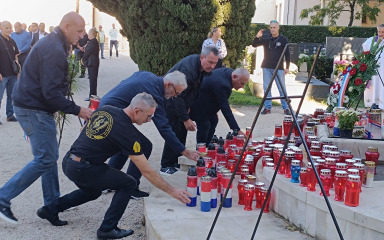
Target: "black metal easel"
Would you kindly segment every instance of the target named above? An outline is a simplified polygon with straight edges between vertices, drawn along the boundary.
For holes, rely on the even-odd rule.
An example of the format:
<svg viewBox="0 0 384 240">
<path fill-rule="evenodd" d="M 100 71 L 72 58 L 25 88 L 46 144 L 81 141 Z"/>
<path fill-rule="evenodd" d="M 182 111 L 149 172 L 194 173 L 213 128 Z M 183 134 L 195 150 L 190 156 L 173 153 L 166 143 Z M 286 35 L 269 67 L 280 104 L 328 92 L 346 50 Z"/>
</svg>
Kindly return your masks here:
<svg viewBox="0 0 384 240">
<path fill-rule="evenodd" d="M 273 74 L 270 82 L 262 100 L 259 107 L 253 122 L 251 128 L 250 132 L 253 132 L 256 123 L 260 115 L 262 107 L 264 104 L 265 100 L 280 99 L 286 100 L 290 113 L 293 118 L 293 123 L 287 136 L 284 146 L 283 150 L 280 157 L 270 184 L 267 194 L 266 199 L 270 198 L 270 193 L 276 177 L 279 168 L 289 141 L 290 137 L 295 126 L 299 129 L 299 134 L 306 152 L 309 157 L 312 166 L 315 166 L 313 160 L 298 123 L 297 121 L 297 117 L 299 113 L 307 91 L 309 86 L 310 81 L 319 55 L 322 47 L 319 46 L 307 81 L 302 95 L 292 96 L 287 96 L 286 90 L 282 88 L 284 97 L 273 97 L 267 98 L 268 93 L 271 91 L 272 85 L 276 77 L 281 87 L 282 86 L 281 81 L 277 75 L 278 67 L 282 61 L 285 53 L 287 49 L 288 45 L 286 45 L 280 57 Z M 219 216 L 230 187 L 235 177 L 236 173 L 249 141 L 249 138 L 247 138 L 240 155 L 229 183 L 227 187 L 221 203 L 215 217 L 206 240 L 209 240 L 211 236 L 216 223 Z M 339 236 L 341 240 L 345 240 L 344 239 L 331 206 L 327 197 L 323 186 L 320 180 L 319 174 L 316 170 L 315 173 L 316 177 L 321 189 L 324 198 L 336 228 Z M 251 240 L 254 239 L 259 224 L 267 201 L 264 201 L 262 208 L 261 208 L 259 216 L 252 235 Z M 291 98 L 299 98 L 301 99 L 295 115 L 292 108 L 291 103 Z"/>
</svg>

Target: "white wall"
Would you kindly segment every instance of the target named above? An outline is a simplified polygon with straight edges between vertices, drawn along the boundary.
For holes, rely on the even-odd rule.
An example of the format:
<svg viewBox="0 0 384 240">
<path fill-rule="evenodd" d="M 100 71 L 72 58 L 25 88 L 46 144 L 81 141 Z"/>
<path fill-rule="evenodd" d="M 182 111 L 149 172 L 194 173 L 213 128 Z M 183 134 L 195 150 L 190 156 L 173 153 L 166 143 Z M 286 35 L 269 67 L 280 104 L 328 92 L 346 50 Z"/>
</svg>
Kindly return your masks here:
<svg viewBox="0 0 384 240">
<path fill-rule="evenodd" d="M 264 23 L 269 24 L 270 21 L 276 19 L 276 13 L 275 4 L 275 0 L 257 0 L 255 1 L 256 7 L 256 9 L 254 17 L 252 19 L 252 23 Z"/>
</svg>

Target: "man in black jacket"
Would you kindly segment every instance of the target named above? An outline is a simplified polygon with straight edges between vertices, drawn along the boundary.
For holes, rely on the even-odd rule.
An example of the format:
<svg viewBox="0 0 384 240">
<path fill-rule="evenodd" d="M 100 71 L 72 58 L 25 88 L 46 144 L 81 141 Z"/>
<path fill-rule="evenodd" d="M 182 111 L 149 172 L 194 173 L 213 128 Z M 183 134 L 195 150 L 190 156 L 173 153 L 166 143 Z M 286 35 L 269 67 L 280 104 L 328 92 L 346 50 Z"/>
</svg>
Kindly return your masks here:
<svg viewBox="0 0 384 240">
<path fill-rule="evenodd" d="M 56 125 L 53 113 L 60 111 L 78 116 L 88 121 L 92 110 L 78 106 L 65 97 L 68 90 L 68 56 L 70 43 L 76 45 L 79 39 L 84 36 L 85 21 L 78 13 L 70 12 L 64 16 L 59 25 L 53 32 L 37 42 L 29 54 L 26 60 L 20 76 L 13 91 L 14 109 L 20 124 L 30 141 L 34 159 L 8 181 L 0 190 L 0 218 L 15 224 L 17 221 L 10 209 L 10 201 L 21 193 L 40 177 L 42 177 L 42 187 L 45 205 L 57 204 L 60 195 L 59 188 L 57 165 L 58 153 L 58 143 L 56 137 Z M 59 226 L 67 224 L 56 216 L 47 216 L 44 211 L 37 211 L 38 216 L 46 219 L 54 225 Z"/>
<path fill-rule="evenodd" d="M 92 28 L 89 31 L 88 37 L 89 41 L 86 46 L 84 54 L 82 60 L 83 64 L 87 67 L 88 71 L 89 83 L 90 87 L 89 96 L 85 101 L 89 101 L 89 98 L 93 95 L 97 95 L 97 83 L 99 67 L 100 62 L 98 54 L 99 54 L 99 44 L 96 38 L 97 33 L 96 29 Z"/>
<path fill-rule="evenodd" d="M 190 115 L 191 119 L 195 121 L 197 126 L 197 132 L 196 137 L 197 143 L 205 143 L 208 145 L 214 134 L 218 122 L 217 113 L 220 109 L 221 110 L 229 126 L 233 130 L 241 130 L 237 123 L 230 108 L 228 100 L 232 92 L 232 88 L 237 90 L 244 87 L 249 79 L 249 72 L 244 68 L 239 68 L 235 70 L 228 68 L 220 68 L 212 71 L 212 75 L 205 77 L 199 91 L 199 95 L 197 99 L 191 107 Z M 241 131 L 240 134 L 244 135 Z"/>
<path fill-rule="evenodd" d="M 196 131 L 196 126 L 190 118 L 189 115 L 190 108 L 196 99 L 198 94 L 203 77 L 208 74 L 214 69 L 219 58 L 217 48 L 213 46 L 208 46 L 202 50 L 201 55 L 191 55 L 184 58 L 168 71 L 171 72 L 177 70 L 185 74 L 188 86 L 178 97 L 167 100 L 166 105 L 167 117 L 172 128 L 180 142 L 185 145 L 186 141 L 187 131 Z M 178 171 L 175 167 L 180 154 L 174 151 L 172 147 L 165 143 L 162 156 L 160 173 L 164 175 L 170 175 Z"/>
</svg>

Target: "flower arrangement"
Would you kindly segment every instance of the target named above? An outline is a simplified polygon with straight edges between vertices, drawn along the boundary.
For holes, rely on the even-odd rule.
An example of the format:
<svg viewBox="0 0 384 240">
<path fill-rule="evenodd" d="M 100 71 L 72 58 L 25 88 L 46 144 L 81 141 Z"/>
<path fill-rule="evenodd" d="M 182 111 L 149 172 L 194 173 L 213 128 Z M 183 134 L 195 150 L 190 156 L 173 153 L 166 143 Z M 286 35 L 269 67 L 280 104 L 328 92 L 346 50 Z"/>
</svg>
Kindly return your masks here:
<svg viewBox="0 0 384 240">
<path fill-rule="evenodd" d="M 339 126 L 337 127 L 341 130 L 353 130 L 354 127 L 356 122 L 359 121 L 359 112 L 351 110 L 343 110 L 341 111 L 336 113 L 336 115 L 338 118 Z"/>
<path fill-rule="evenodd" d="M 345 60 L 336 61 L 338 60 L 334 61 L 334 75 L 339 75 L 339 72 L 343 72 L 347 67 L 348 66 L 348 62 L 349 61 Z"/>
<path fill-rule="evenodd" d="M 353 105 L 357 105 L 366 87 L 368 82 L 372 77 L 372 76 L 377 75 L 377 70 L 379 66 L 377 62 L 379 58 L 380 54 L 383 50 L 384 45 L 381 45 L 381 40 L 377 41 L 372 41 L 370 51 L 365 51 L 358 55 L 355 55 L 354 59 L 351 64 L 348 64 L 339 77 L 336 83 L 330 88 L 330 92 L 327 99 L 328 109 L 330 111 L 337 106 L 343 106 L 348 108 Z"/>
</svg>

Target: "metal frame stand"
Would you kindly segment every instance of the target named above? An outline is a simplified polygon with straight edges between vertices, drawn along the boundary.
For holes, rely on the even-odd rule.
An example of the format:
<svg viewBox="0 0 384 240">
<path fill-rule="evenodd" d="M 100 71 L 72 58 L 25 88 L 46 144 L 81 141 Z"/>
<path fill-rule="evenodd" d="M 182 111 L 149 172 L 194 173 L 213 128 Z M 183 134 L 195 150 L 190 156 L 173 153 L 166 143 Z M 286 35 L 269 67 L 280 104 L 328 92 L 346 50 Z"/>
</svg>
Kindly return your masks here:
<svg viewBox="0 0 384 240">
<path fill-rule="evenodd" d="M 290 113 L 293 118 L 293 123 L 287 136 L 282 153 L 280 157 L 270 184 L 267 194 L 266 199 L 270 197 L 271 190 L 273 185 L 279 168 L 289 141 L 290 137 L 295 126 L 299 129 L 299 134 L 304 147 L 312 165 L 315 166 L 313 160 L 298 123 L 297 121 L 297 117 L 299 113 L 311 79 L 319 55 L 322 47 L 320 46 L 318 47 L 316 55 L 302 95 L 294 96 L 287 96 L 286 90 L 282 88 L 284 96 L 280 97 L 273 97 L 267 98 L 268 93 L 271 91 L 272 85 L 276 77 L 281 87 L 282 86 L 281 81 L 277 75 L 278 67 L 281 63 L 288 46 L 286 45 L 280 57 L 273 74 L 270 82 L 259 107 L 253 122 L 251 128 L 250 132 L 253 132 L 256 123 L 260 115 L 262 107 L 264 104 L 265 100 L 280 99 L 286 100 Z M 226 198 L 233 181 L 236 173 L 249 141 L 249 138 L 247 138 L 240 155 L 229 183 L 227 187 L 224 195 L 223 200 L 220 205 L 207 237 L 207 240 L 209 240 L 212 234 L 214 228 L 223 206 L 224 200 Z M 345 240 L 344 239 L 335 216 L 327 196 L 326 195 L 323 185 L 321 182 L 318 171 L 314 171 L 318 182 L 320 186 L 322 193 L 336 228 L 339 236 L 341 240 Z M 255 235 L 261 219 L 267 201 L 264 201 L 263 205 L 260 211 L 259 216 L 252 235 L 251 240 L 254 239 Z M 301 99 L 295 115 L 292 108 L 291 103 L 291 98 L 299 98 Z"/>
</svg>

